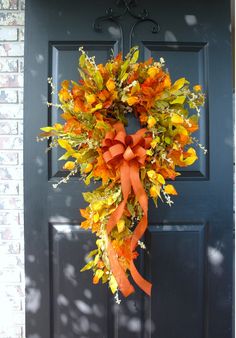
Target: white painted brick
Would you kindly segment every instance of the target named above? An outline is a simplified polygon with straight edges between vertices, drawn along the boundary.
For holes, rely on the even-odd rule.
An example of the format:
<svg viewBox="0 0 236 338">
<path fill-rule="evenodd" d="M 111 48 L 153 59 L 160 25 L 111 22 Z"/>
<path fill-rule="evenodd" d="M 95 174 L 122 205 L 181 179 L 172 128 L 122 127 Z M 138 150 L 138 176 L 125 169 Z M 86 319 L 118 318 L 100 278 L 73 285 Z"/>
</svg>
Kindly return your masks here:
<svg viewBox="0 0 236 338">
<path fill-rule="evenodd" d="M 11 149 L 15 150 L 19 149 L 23 149 L 23 137 L 21 136 L 10 136 L 6 135 L 8 136 L 0 136 L 0 149 Z"/>
<path fill-rule="evenodd" d="M 19 211 L 19 217 L 18 221 L 20 225 L 23 225 L 24 223 L 24 213 L 21 211 Z"/>
<path fill-rule="evenodd" d="M 0 270 L 5 269 L 11 268 L 10 269 L 14 268 L 18 268 L 22 270 L 22 269 L 24 266 L 23 256 L 22 258 L 21 255 L 11 255 L 7 253 L 7 254 L 4 255 L 4 254 L 1 255 L 0 266 Z"/>
<path fill-rule="evenodd" d="M 19 135 L 23 135 L 23 121 L 19 121 L 18 123 L 17 130 L 18 128 L 18 133 Z"/>
<path fill-rule="evenodd" d="M 9 210 L 17 210 L 22 209 L 23 211 L 23 197 L 21 196 L 5 196 L 7 197 L 0 196 L 0 209 Z"/>
<path fill-rule="evenodd" d="M 16 26 L 23 25 L 24 23 L 24 12 L 20 12 L 11 11 L 13 12 L 8 11 L 10 12 L 0 12 L 0 25 L 5 26 Z"/>
<path fill-rule="evenodd" d="M 25 9 L 25 0 L 20 0 L 20 9 L 23 10 Z"/>
<path fill-rule="evenodd" d="M 5 289 L 1 290 L 0 291 L 0 299 L 4 300 L 5 302 L 8 301 L 8 305 L 10 310 L 13 311 L 22 311 L 23 305 L 22 299 L 23 301 L 23 299 L 19 297 L 15 298 L 14 297 L 10 297 L 6 294 Z"/>
<path fill-rule="evenodd" d="M 14 10 L 18 9 L 18 1 L 16 0 L 1 0 L 0 3 L 0 9 L 9 10 Z"/>
<path fill-rule="evenodd" d="M 21 275 L 19 269 L 3 269 L 5 270 L 0 270 L 0 283 L 19 283 L 21 280 Z"/>
<path fill-rule="evenodd" d="M 23 285 L 19 284 L 14 285 L 6 284 L 5 289 L 6 290 L 4 290 L 7 297 L 12 298 L 17 298 L 17 297 L 21 298 L 25 296 L 25 290 Z"/>
<path fill-rule="evenodd" d="M 23 180 L 19 180 L 18 183 L 18 193 L 19 195 L 23 195 L 24 193 L 24 184 Z"/>
<path fill-rule="evenodd" d="M 25 31 L 24 33 L 24 28 L 20 28 L 19 31 L 19 41 L 24 41 L 24 35 Z"/>
<path fill-rule="evenodd" d="M 10 151 L 12 152 L 2 151 L 0 153 L 0 165 L 18 165 L 19 163 L 19 154 L 18 152 Z"/>
<path fill-rule="evenodd" d="M 10 210 L 12 211 L 0 211 L 0 224 L 1 226 L 5 225 L 18 226 L 20 223 L 20 215 L 19 211 L 15 210 Z"/>
<path fill-rule="evenodd" d="M 15 58 L 1 58 L 0 61 L 0 72 L 17 72 L 18 70 L 18 60 Z M 1 73 L 1 77 L 3 76 Z"/>
<path fill-rule="evenodd" d="M 0 166 L 0 180 L 16 180 L 23 179 L 23 167 L 21 166 L 14 166 L 8 167 L 4 166 Z"/>
<path fill-rule="evenodd" d="M 22 150 L 23 120 L 23 78 L 24 62 L 23 58 L 24 50 L 24 16 L 25 0 L 0 0 L 0 35 L 0 127 L 0 234 L 0 310 L 1 314 L 0 327 L 0 338 L 25 338 L 24 307 L 24 258 L 23 225 L 24 221 L 23 214 L 23 154 Z"/>
<path fill-rule="evenodd" d="M 19 104 L 10 104 L 12 105 L 6 104 L 0 104 L 0 118 L 4 119 L 22 119 L 23 115 L 23 105 Z"/>
<path fill-rule="evenodd" d="M 24 71 L 24 59 L 23 58 L 19 58 L 18 60 L 19 62 L 19 70 L 22 74 Z"/>
<path fill-rule="evenodd" d="M 22 194 L 22 181 L 15 181 L 11 180 L 9 181 L 3 180 L 5 181 L 0 181 L 0 195 L 19 195 L 19 194 L 20 189 Z"/>
<path fill-rule="evenodd" d="M 23 151 L 18 151 L 19 165 L 23 166 Z"/>
<path fill-rule="evenodd" d="M 6 121 L 8 120 L 3 120 L 1 121 L 0 122 L 0 135 L 16 135 L 18 132 L 18 122 L 14 120 Z"/>
<path fill-rule="evenodd" d="M 19 87 L 23 87 L 23 74 L 1 74 L 0 79 L 0 88 L 8 88 Z"/>
<path fill-rule="evenodd" d="M 2 224 L 0 227 L 0 240 L 18 240 L 18 242 L 21 238 L 22 233 L 23 229 L 23 227 L 18 225 L 12 226 L 14 225 L 3 226 Z M 1 264 L 1 259 L 0 262 Z"/>
<path fill-rule="evenodd" d="M 3 338 L 23 338 L 24 336 L 22 334 L 23 327 L 19 326 L 13 326 L 9 324 L 11 326 L 4 328 L 0 328 L 0 337 Z"/>
<path fill-rule="evenodd" d="M 23 56 L 24 54 L 24 44 L 21 42 L 13 42 L 9 43 L 0 43 L 0 56 L 4 56 L 2 57 L 9 56 Z"/>
<path fill-rule="evenodd" d="M 18 28 L 14 27 L 1 27 L 0 30 L 0 41 L 17 41 L 18 37 Z"/>
<path fill-rule="evenodd" d="M 19 254 L 20 252 L 20 242 L 16 241 L 12 241 L 8 240 L 6 241 L 0 241 L 0 253 L 2 257 L 2 255 L 11 254 Z"/>
<path fill-rule="evenodd" d="M 23 102 L 24 94 L 23 96 L 23 91 L 24 90 L 20 89 L 18 91 L 18 102 L 22 104 Z"/>
<path fill-rule="evenodd" d="M 18 94 L 17 90 L 13 89 L 1 89 L 0 92 L 0 103 L 17 103 L 18 99 Z"/>
</svg>

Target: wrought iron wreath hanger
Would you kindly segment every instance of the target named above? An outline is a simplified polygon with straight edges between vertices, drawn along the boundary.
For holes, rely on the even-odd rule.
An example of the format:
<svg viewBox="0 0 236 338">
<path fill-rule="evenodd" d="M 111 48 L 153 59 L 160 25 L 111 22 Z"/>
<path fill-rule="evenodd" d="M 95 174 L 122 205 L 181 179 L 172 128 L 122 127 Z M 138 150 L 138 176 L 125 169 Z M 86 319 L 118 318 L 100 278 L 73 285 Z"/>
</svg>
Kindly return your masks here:
<svg viewBox="0 0 236 338">
<path fill-rule="evenodd" d="M 124 38 L 123 29 L 119 19 L 123 17 L 128 14 L 137 21 L 132 25 L 132 26 L 129 32 L 129 48 L 133 47 L 133 39 L 135 30 L 137 26 L 144 22 L 148 22 L 152 23 L 152 34 L 157 34 L 160 30 L 160 26 L 158 22 L 150 17 L 149 12 L 145 9 L 143 9 L 137 13 L 133 9 L 137 7 L 136 0 L 117 0 L 116 3 L 117 7 L 123 7 L 123 12 L 119 13 L 114 12 L 112 8 L 106 8 L 105 15 L 97 18 L 94 22 L 93 27 L 96 32 L 102 32 L 102 23 L 108 21 L 114 22 L 118 28 L 120 33 L 121 46 L 122 46 L 124 50 Z"/>
</svg>

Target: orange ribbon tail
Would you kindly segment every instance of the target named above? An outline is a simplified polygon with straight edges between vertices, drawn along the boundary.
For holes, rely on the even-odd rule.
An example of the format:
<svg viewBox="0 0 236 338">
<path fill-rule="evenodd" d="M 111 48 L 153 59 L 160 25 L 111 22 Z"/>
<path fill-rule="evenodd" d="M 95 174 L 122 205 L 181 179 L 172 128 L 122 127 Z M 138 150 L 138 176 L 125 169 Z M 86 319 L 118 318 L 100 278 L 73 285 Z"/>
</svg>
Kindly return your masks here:
<svg viewBox="0 0 236 338">
<path fill-rule="evenodd" d="M 135 250 L 139 240 L 143 235 L 147 227 L 148 211 L 148 199 L 139 176 L 139 167 L 145 163 L 146 153 L 146 147 L 150 145 L 151 138 L 144 138 L 145 129 L 141 129 L 133 135 L 126 135 L 124 127 L 120 122 L 114 125 L 115 132 L 108 132 L 103 142 L 105 150 L 103 157 L 106 163 L 112 166 L 119 167 L 120 171 L 121 187 L 123 198 L 122 202 L 118 206 L 115 211 L 111 214 L 107 224 L 107 233 L 109 234 L 116 225 L 123 215 L 128 198 L 132 188 L 135 195 L 143 211 L 143 216 L 135 229 L 131 239 L 131 253 Z M 111 270 L 123 295 L 126 297 L 133 293 L 134 289 L 130 282 L 124 270 L 120 264 L 116 253 L 110 241 L 108 239 L 108 256 L 110 263 Z M 152 284 L 142 277 L 137 270 L 132 259 L 130 265 L 130 269 L 131 275 L 135 282 L 146 294 L 150 295 Z"/>
</svg>

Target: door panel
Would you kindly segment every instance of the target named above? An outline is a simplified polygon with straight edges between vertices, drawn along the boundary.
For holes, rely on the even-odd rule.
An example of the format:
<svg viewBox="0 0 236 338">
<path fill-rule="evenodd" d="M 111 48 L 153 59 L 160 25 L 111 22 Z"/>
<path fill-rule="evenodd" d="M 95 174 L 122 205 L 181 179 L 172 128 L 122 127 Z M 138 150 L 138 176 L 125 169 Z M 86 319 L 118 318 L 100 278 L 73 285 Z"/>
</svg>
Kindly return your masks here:
<svg viewBox="0 0 236 338">
<path fill-rule="evenodd" d="M 184 76 L 189 80 L 191 84 L 197 83 L 201 83 L 204 92 L 208 93 L 208 44 L 204 42 L 198 43 L 172 42 L 150 42 L 142 41 L 144 53 L 144 58 L 146 59 L 150 57 L 157 59 L 161 56 L 166 60 L 168 69 L 173 80 L 180 78 Z M 188 179 L 193 180 L 198 179 L 207 179 L 208 175 L 208 152 L 205 156 L 203 152 L 198 150 L 197 148 L 199 160 L 194 163 L 191 167 L 182 168 L 178 169 L 181 175 L 178 180 Z M 208 98 L 206 95 L 206 105 L 201 111 L 201 118 L 199 122 L 199 129 L 194 136 L 199 140 L 201 144 L 208 148 L 208 137 L 209 133 L 208 128 L 208 118 L 209 114 L 208 103 Z"/>
<path fill-rule="evenodd" d="M 205 259 L 206 247 L 206 225 L 201 224 L 193 225 L 178 224 L 180 225 L 157 226 L 153 225 L 149 226 L 149 234 L 151 247 L 150 271 L 151 279 L 158 281 L 153 287 L 153 294 L 158 296 L 147 301 L 150 310 L 146 312 L 147 320 L 150 320 L 152 334 L 151 337 L 161 336 L 166 338 L 179 337 L 195 337 L 193 338 L 205 337 L 207 302 L 205 291 L 206 275 L 206 263 Z M 167 317 L 169 325 L 165 325 Z M 172 304 L 171 308 L 168 304 Z"/>
<path fill-rule="evenodd" d="M 90 56 L 96 55 L 96 63 L 101 63 L 110 58 L 112 49 L 116 55 L 118 51 L 118 45 L 116 41 L 79 41 L 77 42 L 54 42 L 50 43 L 50 54 L 49 59 L 50 77 L 52 77 L 55 86 L 54 93 L 49 92 L 49 102 L 58 103 L 58 92 L 60 88 L 61 81 L 64 79 L 70 79 L 77 82 L 79 78 L 78 71 L 78 50 L 82 45 L 87 54 Z M 49 177 L 62 177 L 66 175 L 65 171 L 61 171 L 61 163 L 57 161 L 63 152 L 62 150 L 55 148 L 49 154 L 49 163 L 50 169 Z M 51 123 L 55 123 L 61 121 L 59 111 L 56 107 L 53 107 L 47 111 L 49 114 L 48 119 Z"/>
<path fill-rule="evenodd" d="M 30 0 L 26 4 L 25 81 L 25 157 L 25 251 L 27 292 L 26 315 L 27 338 L 94 338 L 232 338 L 232 239 L 233 217 L 232 187 L 233 183 L 233 149 L 231 64 L 230 1 L 213 2 L 212 0 L 159 2 L 150 0 L 137 1 L 137 7 L 131 7 L 135 2 L 130 2 L 131 14 L 124 10 L 124 1 L 97 0 L 92 2 L 56 0 Z M 106 286 L 92 284 L 90 272 L 79 273 L 80 268 L 86 263 L 86 253 L 93 248 L 95 239 L 93 234 L 80 229 L 81 218 L 79 209 L 86 207 L 80 192 L 93 190 L 99 183 L 86 187 L 78 175 L 56 189 L 51 186 L 66 174 L 57 160 L 60 154 L 58 150 L 45 154 L 46 144 L 34 142 L 40 127 L 60 120 L 60 110 L 46 106 L 47 100 L 57 104 L 57 93 L 62 79 L 78 80 L 77 63 L 80 45 L 91 55 L 95 55 L 98 63 L 107 61 L 112 47 L 116 55 L 120 51 L 126 54 L 131 44 L 140 46 L 140 59 L 164 57 L 173 81 L 179 77 L 185 76 L 192 84 L 201 83 L 206 94 L 206 104 L 201 113 L 200 131 L 195 136 L 209 149 L 206 156 L 198 149 L 199 162 L 184 170 L 181 168 L 181 176 L 175 182 L 178 195 L 172 208 L 159 202 L 157 210 L 153 204 L 149 203 L 149 226 L 145 239 L 147 250 L 141 252 L 138 261 L 139 268 L 143 275 L 152 280 L 153 290 L 151 299 L 138 291 L 118 306 Z M 150 18 L 156 20 L 160 28 L 158 33 L 152 34 L 153 22 L 142 19 L 138 14 L 144 6 L 150 12 Z M 55 86 L 53 94 L 47 83 L 48 77 L 52 77 Z M 129 133 L 137 128 L 137 121 L 130 119 Z M 113 18 L 111 10 L 106 11 L 109 7 L 113 7 L 113 13 L 122 14 L 119 18 Z M 100 31 L 94 30 L 93 23 L 101 24 Z"/>
</svg>

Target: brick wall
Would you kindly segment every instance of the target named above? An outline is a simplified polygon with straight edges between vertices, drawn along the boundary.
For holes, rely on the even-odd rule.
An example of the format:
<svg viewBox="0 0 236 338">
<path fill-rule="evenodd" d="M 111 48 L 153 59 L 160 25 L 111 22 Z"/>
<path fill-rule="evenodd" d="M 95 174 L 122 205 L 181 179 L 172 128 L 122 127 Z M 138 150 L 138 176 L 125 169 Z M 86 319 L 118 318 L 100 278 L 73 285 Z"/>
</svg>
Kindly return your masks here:
<svg viewBox="0 0 236 338">
<path fill-rule="evenodd" d="M 0 338 L 15 338 L 24 337 L 24 254 L 23 231 L 23 175 L 22 166 L 23 158 L 22 154 L 23 144 L 23 125 L 22 121 L 23 113 L 23 68 L 24 38 L 24 1 L 20 0 L 0 0 Z"/>
</svg>

